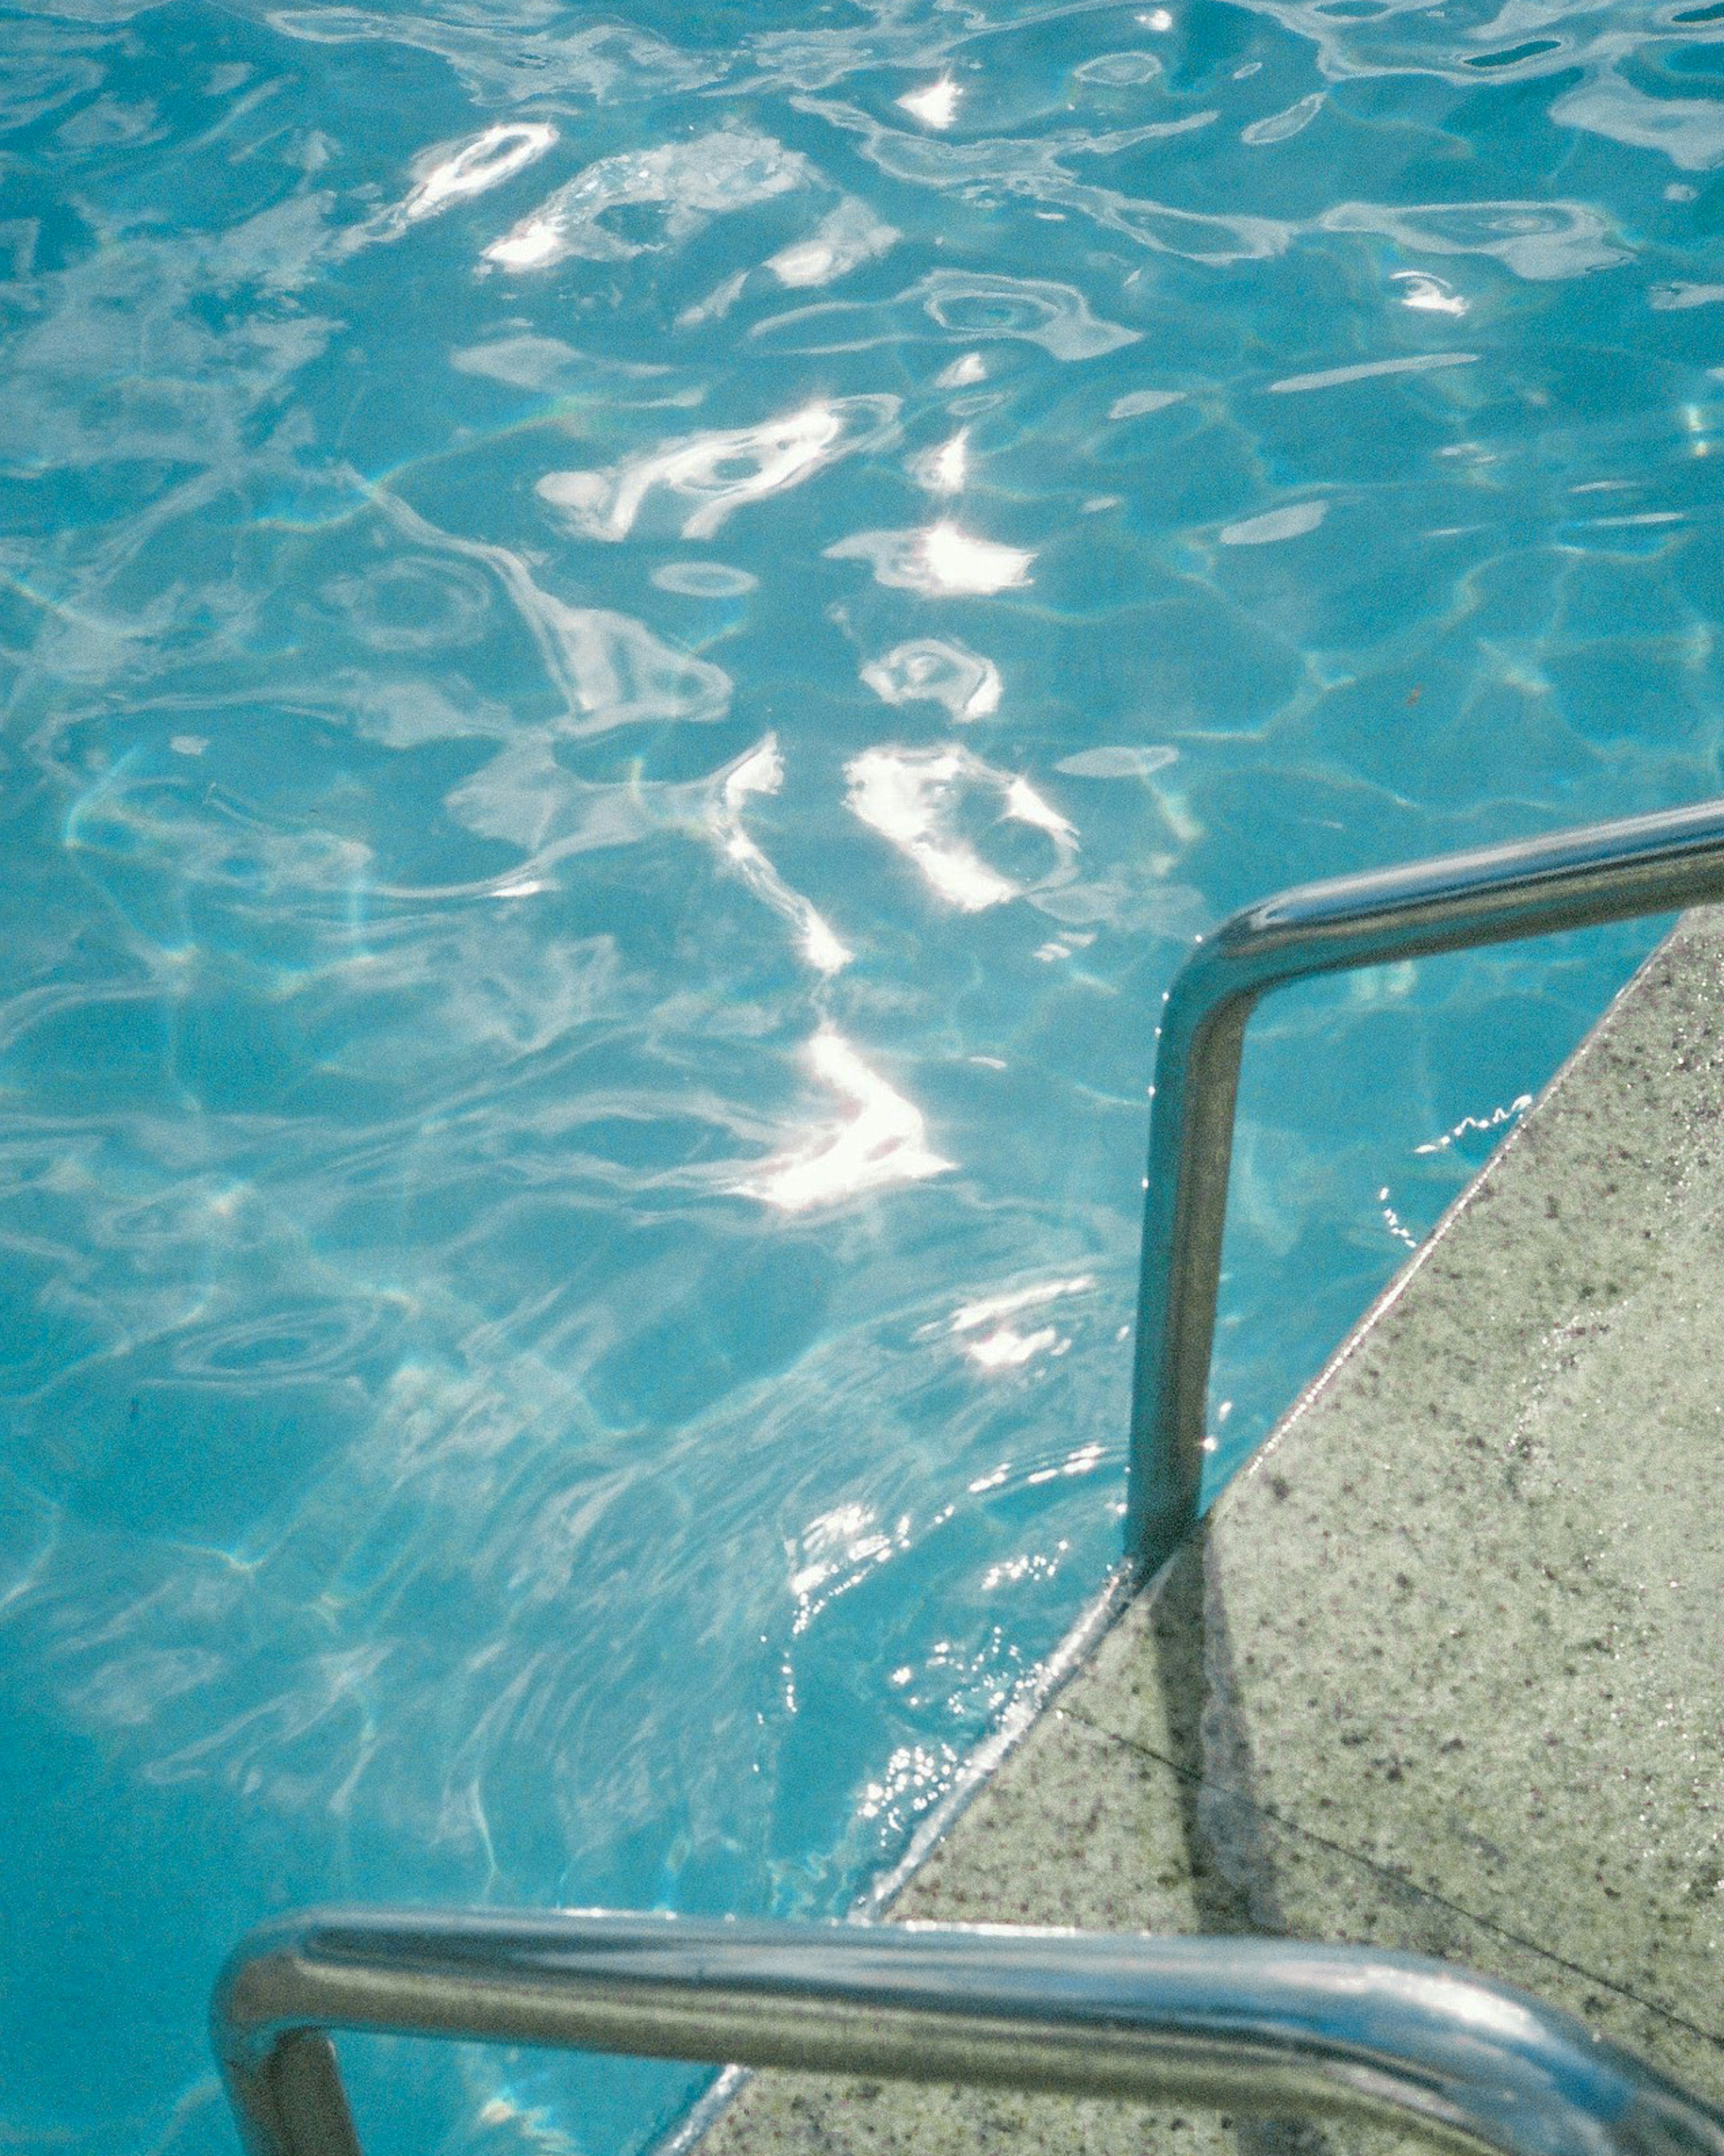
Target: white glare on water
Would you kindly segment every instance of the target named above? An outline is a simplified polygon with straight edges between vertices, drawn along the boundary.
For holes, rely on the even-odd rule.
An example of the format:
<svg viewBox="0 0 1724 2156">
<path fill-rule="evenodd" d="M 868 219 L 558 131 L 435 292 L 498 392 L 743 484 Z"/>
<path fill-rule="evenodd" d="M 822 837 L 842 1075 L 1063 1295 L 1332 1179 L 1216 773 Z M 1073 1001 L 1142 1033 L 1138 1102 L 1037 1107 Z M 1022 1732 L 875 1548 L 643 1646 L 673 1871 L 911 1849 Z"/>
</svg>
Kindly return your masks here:
<svg viewBox="0 0 1724 2156">
<path fill-rule="evenodd" d="M 900 107 L 928 126 L 940 131 L 950 127 L 955 116 L 962 90 L 950 76 L 944 76 L 934 83 L 901 96 L 897 101 Z"/>
<path fill-rule="evenodd" d="M 928 1147 L 924 1114 L 866 1065 L 850 1042 L 829 1025 L 818 1030 L 806 1050 L 810 1073 L 843 1102 L 849 1112 L 817 1126 L 801 1142 L 794 1141 L 735 1188 L 789 1213 L 829 1205 L 865 1192 L 946 1173 L 954 1164 Z"/>
</svg>

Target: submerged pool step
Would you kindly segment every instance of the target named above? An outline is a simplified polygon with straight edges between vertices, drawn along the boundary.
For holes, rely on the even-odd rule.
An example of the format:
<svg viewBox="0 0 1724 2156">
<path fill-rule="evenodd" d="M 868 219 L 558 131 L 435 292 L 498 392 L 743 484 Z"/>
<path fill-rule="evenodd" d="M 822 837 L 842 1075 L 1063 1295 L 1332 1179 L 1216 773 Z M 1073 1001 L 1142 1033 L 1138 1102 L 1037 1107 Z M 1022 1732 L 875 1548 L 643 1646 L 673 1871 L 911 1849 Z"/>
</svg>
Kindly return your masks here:
<svg viewBox="0 0 1724 2156">
<path fill-rule="evenodd" d="M 1501 1154 L 1152 1591 L 1138 1598 L 910 1884 L 895 1914 L 1157 1930 L 1265 1932 L 1369 1943 L 1456 1960 L 1558 2002 L 1716 2101 L 1724 2097 L 1724 911 L 1691 914 L 1639 973 Z M 1263 2148 L 1265 2129 L 1198 2113 L 762 2074 L 711 2131 L 702 2156 L 960 2156 L 1032 2138 L 1051 2151 Z M 1330 2143 L 1383 2143 L 1376 2129 L 1323 2128 Z"/>
</svg>

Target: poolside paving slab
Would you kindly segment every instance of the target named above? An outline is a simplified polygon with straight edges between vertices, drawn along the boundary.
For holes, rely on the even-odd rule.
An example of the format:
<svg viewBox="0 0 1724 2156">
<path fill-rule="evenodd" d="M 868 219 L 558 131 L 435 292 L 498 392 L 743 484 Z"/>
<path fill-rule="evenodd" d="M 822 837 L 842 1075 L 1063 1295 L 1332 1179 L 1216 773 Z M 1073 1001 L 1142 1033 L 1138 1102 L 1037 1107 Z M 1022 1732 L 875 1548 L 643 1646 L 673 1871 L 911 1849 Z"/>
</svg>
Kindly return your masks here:
<svg viewBox="0 0 1724 2156">
<path fill-rule="evenodd" d="M 1724 911 L 1686 916 L 1326 1373 L 1216 1505 L 1200 1536 L 1123 1614 L 909 1883 L 893 1916 L 1347 1939 L 1444 1956 L 1544 1995 L 1724 2103 Z M 1030 2141 L 1058 2150 L 1388 2149 L 1395 2138 L 1362 2129 L 1223 2123 L 1212 2116 L 771 2073 L 754 2078 L 706 2138 L 706 2156 L 962 2156 Z"/>
</svg>

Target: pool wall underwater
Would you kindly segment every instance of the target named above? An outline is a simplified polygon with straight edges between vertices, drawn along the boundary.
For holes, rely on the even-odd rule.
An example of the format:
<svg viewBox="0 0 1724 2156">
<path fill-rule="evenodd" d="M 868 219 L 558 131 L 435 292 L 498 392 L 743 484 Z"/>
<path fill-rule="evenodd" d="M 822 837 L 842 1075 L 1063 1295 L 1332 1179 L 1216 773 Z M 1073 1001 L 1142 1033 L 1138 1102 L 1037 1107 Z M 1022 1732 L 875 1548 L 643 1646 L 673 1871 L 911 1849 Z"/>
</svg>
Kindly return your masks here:
<svg viewBox="0 0 1724 2156">
<path fill-rule="evenodd" d="M 1704 8 L 1552 6 L 1531 27 L 1483 6 L 919 4 L 579 10 L 47 2 L 0 21 L 0 1399 L 2 2137 L 21 2148 L 187 2156 L 233 2147 L 203 2033 L 209 1981 L 232 1942 L 268 1913 L 326 1898 L 839 1913 L 890 1870 L 1100 1589 L 1119 1552 L 1131 1311 L 1155 1011 L 1193 936 L 1285 884 L 1716 793 L 1722 23 Z M 1651 927 L 1398 968 L 1277 999 L 1249 1048 L 1213 1400 L 1215 1484 L 1238 1469 L 1652 945 Z M 703 2082 L 675 2069 L 356 2046 L 352 2078 L 368 2147 L 623 2154 L 675 2128 Z"/>
</svg>

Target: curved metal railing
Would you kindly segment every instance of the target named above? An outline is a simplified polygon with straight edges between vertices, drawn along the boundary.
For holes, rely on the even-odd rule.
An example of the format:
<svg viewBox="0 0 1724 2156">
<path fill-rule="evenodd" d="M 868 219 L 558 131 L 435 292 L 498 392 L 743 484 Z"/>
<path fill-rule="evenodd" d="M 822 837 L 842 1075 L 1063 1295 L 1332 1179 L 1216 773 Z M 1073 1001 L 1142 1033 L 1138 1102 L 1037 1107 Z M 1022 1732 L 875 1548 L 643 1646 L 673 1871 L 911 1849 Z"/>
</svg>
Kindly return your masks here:
<svg viewBox="0 0 1724 2156">
<path fill-rule="evenodd" d="M 1207 1399 L 1239 1075 L 1245 1025 L 1259 999 L 1270 990 L 1318 975 L 1676 910 L 1724 896 L 1724 801 L 1677 811 L 1578 829 L 1547 837 L 1298 887 L 1236 913 L 1193 952 L 1175 979 L 1162 1010 L 1155 1071 L 1137 1335 L 1126 1527 L 1127 1555 L 1145 1572 L 1159 1566 L 1190 1531 L 1198 1514 Z"/>
<path fill-rule="evenodd" d="M 212 2004 L 214 2045 L 249 2156 L 358 2156 L 329 2031 L 362 2030 L 1208 2105 L 1252 2114 L 1353 2115 L 1397 2125 L 1453 2148 L 1506 2156 L 1724 2156 L 1724 2116 L 1558 2010 L 1443 1963 L 1362 1948 L 1265 1939 L 1125 1937 L 998 1928 L 769 1923 L 594 1912 L 542 1915 L 331 1909 L 267 1925 L 243 1943 L 222 1974 Z"/>
</svg>

